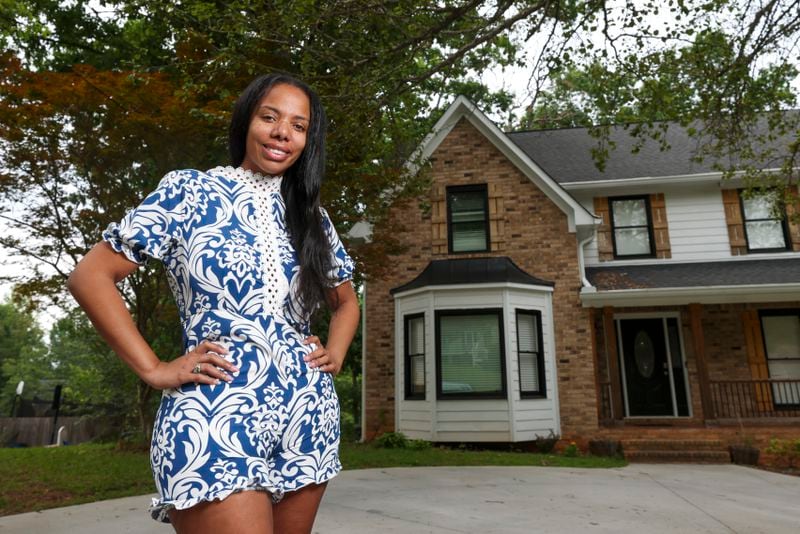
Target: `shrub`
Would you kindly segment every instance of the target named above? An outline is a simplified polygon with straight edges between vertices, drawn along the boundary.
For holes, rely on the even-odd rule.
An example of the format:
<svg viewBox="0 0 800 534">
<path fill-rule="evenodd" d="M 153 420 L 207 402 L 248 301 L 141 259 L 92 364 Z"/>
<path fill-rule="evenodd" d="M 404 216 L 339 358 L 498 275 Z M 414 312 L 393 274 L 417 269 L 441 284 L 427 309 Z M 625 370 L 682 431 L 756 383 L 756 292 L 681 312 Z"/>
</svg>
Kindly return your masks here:
<svg viewBox="0 0 800 534">
<path fill-rule="evenodd" d="M 400 432 L 387 432 L 376 438 L 375 443 L 378 446 L 384 448 L 407 448 L 409 440 L 405 435 Z"/>
<path fill-rule="evenodd" d="M 428 441 L 419 439 L 415 439 L 413 440 L 408 440 L 407 447 L 413 450 L 425 450 L 431 448 L 432 444 Z"/>
<path fill-rule="evenodd" d="M 789 467 L 795 467 L 800 459 L 800 438 L 796 439 L 784 439 L 772 438 L 766 450 L 767 452 L 776 456 L 787 463 Z"/>
<path fill-rule="evenodd" d="M 563 456 L 568 457 L 575 457 L 579 456 L 579 450 L 577 446 L 576 442 L 573 441 L 568 445 L 565 448 L 563 452 Z"/>
<path fill-rule="evenodd" d="M 548 436 L 538 436 L 534 441 L 534 446 L 538 452 L 544 454 L 548 454 L 552 452 L 555 446 L 560 439 L 560 435 L 554 433 L 552 429 L 551 429 Z"/>
</svg>

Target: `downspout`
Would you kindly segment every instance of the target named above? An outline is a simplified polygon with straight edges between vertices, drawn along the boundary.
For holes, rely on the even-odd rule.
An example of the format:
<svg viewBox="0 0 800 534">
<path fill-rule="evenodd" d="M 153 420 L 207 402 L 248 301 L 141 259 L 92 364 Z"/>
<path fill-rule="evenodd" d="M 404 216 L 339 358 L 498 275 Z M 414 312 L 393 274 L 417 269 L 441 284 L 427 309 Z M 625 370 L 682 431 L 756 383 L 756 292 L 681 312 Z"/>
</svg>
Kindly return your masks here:
<svg viewBox="0 0 800 534">
<path fill-rule="evenodd" d="M 586 276 L 585 269 L 584 249 L 585 245 L 589 243 L 594 237 L 594 227 L 592 227 L 588 237 L 578 242 L 578 254 L 579 268 L 582 285 L 582 288 L 591 288 L 591 291 L 594 291 L 594 287 L 588 280 Z"/>
<path fill-rule="evenodd" d="M 366 442 L 366 387 L 367 337 L 367 328 L 366 324 L 367 318 L 366 310 L 367 306 L 367 282 L 365 277 L 362 284 L 362 299 L 361 322 L 362 350 L 361 389 L 361 405 L 360 416 L 361 430 L 360 443 Z"/>
</svg>

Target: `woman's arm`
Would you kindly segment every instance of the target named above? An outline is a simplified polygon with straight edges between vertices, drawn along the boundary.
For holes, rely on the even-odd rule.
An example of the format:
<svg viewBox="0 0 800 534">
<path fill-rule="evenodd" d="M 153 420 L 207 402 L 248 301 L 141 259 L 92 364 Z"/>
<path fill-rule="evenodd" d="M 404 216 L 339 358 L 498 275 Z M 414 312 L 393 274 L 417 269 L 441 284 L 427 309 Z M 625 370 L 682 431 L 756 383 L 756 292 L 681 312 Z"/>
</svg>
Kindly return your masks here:
<svg viewBox="0 0 800 534">
<path fill-rule="evenodd" d="M 316 343 L 319 348 L 305 357 L 310 367 L 319 367 L 321 371 L 329 372 L 335 375 L 341 370 L 345 356 L 354 336 L 360 320 L 360 311 L 357 298 L 351 282 L 347 281 L 330 290 L 332 294 L 329 301 L 336 303 L 330 323 L 327 343 L 327 347 L 322 347 L 318 336 L 311 336 L 304 341 L 308 343 Z"/>
<path fill-rule="evenodd" d="M 170 362 L 161 361 L 137 329 L 127 308 L 115 285 L 132 273 L 139 266 L 122 255 L 114 251 L 108 243 L 102 242 L 94 246 L 78 264 L 70 276 L 66 286 L 83 309 L 101 336 L 124 362 L 145 382 L 156 389 L 173 388 L 187 382 L 218 383 L 218 379 L 230 381 L 230 375 L 216 368 L 221 367 L 232 372 L 237 371 L 234 366 L 215 353 L 223 354 L 227 352 L 223 347 L 206 341 L 192 351 Z M 201 363 L 200 373 L 193 373 L 192 368 Z"/>
</svg>

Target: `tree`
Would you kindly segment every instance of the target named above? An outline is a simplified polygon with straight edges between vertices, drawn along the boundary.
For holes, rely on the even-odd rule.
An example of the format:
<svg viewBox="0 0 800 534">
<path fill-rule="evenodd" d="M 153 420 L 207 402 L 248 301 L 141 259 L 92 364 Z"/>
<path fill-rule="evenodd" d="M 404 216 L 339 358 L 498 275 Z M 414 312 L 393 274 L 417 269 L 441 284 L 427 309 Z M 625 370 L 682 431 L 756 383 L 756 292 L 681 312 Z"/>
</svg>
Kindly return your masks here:
<svg viewBox="0 0 800 534">
<path fill-rule="evenodd" d="M 514 0 L 494 2 L 475 0 L 347 0 L 335 3 L 298 0 L 286 5 L 251 0 L 159 2 L 151 0 L 74 1 L 20 0 L 0 4 L 0 38 L 6 48 L 0 73 L 0 199 L 15 211 L 4 218 L 9 230 L 0 239 L 0 246 L 35 261 L 38 268 L 22 280 L 21 291 L 32 299 L 50 298 L 62 303 L 64 277 L 76 260 L 98 238 L 100 229 L 143 196 L 165 171 L 181 167 L 206 168 L 224 162 L 226 121 L 235 96 L 257 73 L 284 69 L 311 83 L 321 95 L 329 116 L 329 167 L 322 198 L 342 234 L 358 219 L 379 223 L 394 200 L 417 196 L 426 186 L 424 174 L 409 176 L 402 165 L 456 93 L 465 93 L 487 112 L 512 117 L 513 97 L 506 91 L 492 91 L 479 81 L 481 72 L 499 66 L 525 66 L 536 94 L 555 71 L 566 78 L 585 71 L 584 81 L 600 80 L 571 105 L 595 123 L 606 118 L 703 120 L 713 128 L 711 148 L 747 153 L 753 124 L 767 111 L 771 137 L 789 130 L 776 111 L 790 105 L 795 94 L 787 84 L 798 75 L 791 65 L 800 26 L 799 0 L 702 0 L 640 1 Z M 176 353 L 177 334 L 163 325 L 178 324 L 163 281 L 150 268 L 131 277 L 124 293 L 140 329 L 164 358 Z M 360 274 L 379 276 L 390 255 L 401 252 L 392 236 L 352 249 Z M 137 395 L 143 428 L 151 391 L 140 382 Z M 533 57 L 523 57 L 522 46 L 537 41 Z M 658 129 L 639 128 L 637 135 L 658 135 Z M 672 17 L 666 24 L 657 17 L 666 12 Z"/>
<path fill-rule="evenodd" d="M 29 399 L 36 397 L 43 399 L 51 398 L 53 385 L 46 380 L 56 377 L 47 358 L 47 348 L 43 339 L 43 334 L 31 313 L 25 311 L 23 307 L 9 299 L 0 305 L 0 334 L 3 338 L 3 342 L 0 346 L 0 413 L 5 416 L 9 414 L 16 395 L 17 384 L 21 381 L 25 381 L 24 397 Z"/>
<path fill-rule="evenodd" d="M 727 178 L 739 173 L 750 188 L 777 188 L 786 203 L 798 198 L 792 191 L 800 166 L 800 114 L 790 111 L 798 105 L 798 38 L 800 34 L 800 1 L 737 2 L 723 1 L 711 3 L 669 2 L 675 20 L 654 46 L 647 42 L 658 36 L 658 31 L 640 31 L 643 13 L 633 8 L 615 25 L 606 18 L 598 26 L 607 39 L 600 55 L 567 55 L 559 63 L 550 80 L 521 121 L 521 127 L 584 126 L 599 140 L 594 159 L 601 168 L 613 145 L 606 142 L 609 125 L 622 123 L 637 140 L 635 147 L 652 140 L 666 150 L 665 132 L 670 126 L 681 127 L 697 138 L 696 159 L 709 159 Z"/>
<path fill-rule="evenodd" d="M 103 415 L 115 417 L 129 418 L 138 413 L 137 396 L 131 393 L 136 392 L 138 379 L 111 350 L 99 336 L 82 311 L 76 308 L 55 323 L 50 332 L 50 342 L 48 358 L 63 386 L 63 400 L 66 413 L 74 415 Z M 153 411 L 154 406 L 147 406 L 147 412 Z M 137 427 L 139 422 L 135 421 Z"/>
<path fill-rule="evenodd" d="M 33 303 L 44 298 L 68 308 L 63 285 L 71 269 L 85 251 L 98 241 L 105 225 L 118 219 L 156 185 L 161 175 L 177 167 L 188 167 L 190 161 L 200 166 L 210 166 L 221 150 L 216 140 L 219 132 L 214 117 L 220 115 L 215 102 L 202 103 L 185 94 L 165 74 L 99 71 L 89 66 L 77 66 L 68 72 L 35 72 L 24 69 L 18 59 L 6 54 L 0 74 L 3 171 L 0 175 L 0 194 L 9 208 L 0 217 L 16 231 L 0 235 L 0 246 L 38 261 L 36 273 L 17 285 L 18 292 Z M 167 359 L 181 354 L 179 324 L 165 278 L 156 264 L 140 269 L 127 279 L 122 291 L 138 327 L 160 355 Z M 140 423 L 145 434 L 151 426 L 150 398 L 153 390 L 141 381 L 136 390 L 123 393 L 137 399 Z M 193 115 L 186 108 L 199 110 Z"/>
</svg>

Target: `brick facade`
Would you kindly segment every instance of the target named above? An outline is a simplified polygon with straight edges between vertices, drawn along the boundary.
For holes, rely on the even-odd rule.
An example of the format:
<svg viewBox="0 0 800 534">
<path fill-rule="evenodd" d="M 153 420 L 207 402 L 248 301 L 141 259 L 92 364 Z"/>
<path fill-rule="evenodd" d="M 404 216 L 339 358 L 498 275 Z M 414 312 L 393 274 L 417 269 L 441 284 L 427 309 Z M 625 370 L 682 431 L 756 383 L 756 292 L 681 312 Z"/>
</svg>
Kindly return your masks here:
<svg viewBox="0 0 800 534">
<path fill-rule="evenodd" d="M 461 118 L 431 156 L 427 172 L 432 185 L 424 197 L 405 201 L 392 207 L 387 228 L 376 228 L 372 239 L 379 240 L 388 233 L 401 240 L 406 252 L 389 258 L 388 268 L 380 279 L 368 279 L 365 303 L 366 329 L 363 424 L 367 441 L 394 429 L 395 413 L 395 331 L 394 300 L 389 291 L 416 278 L 431 260 L 469 257 L 508 256 L 528 274 L 555 283 L 552 297 L 556 372 L 563 439 L 587 440 L 593 437 L 636 437 L 644 434 L 665 438 L 679 430 L 684 440 L 709 436 L 707 406 L 711 406 L 709 384 L 719 380 L 745 380 L 764 377 L 753 371 L 763 365 L 753 354 L 758 341 L 753 333 L 753 318 L 761 308 L 800 308 L 800 302 L 782 303 L 725 304 L 595 309 L 584 308 L 579 297 L 581 285 L 576 236 L 568 230 L 567 216 L 466 119 Z M 611 314 L 638 314 L 646 312 L 679 313 L 692 417 L 617 421 L 609 426 L 600 426 L 600 419 L 608 419 L 609 390 L 613 372 L 609 370 L 609 352 L 617 351 Z M 448 254 L 446 187 L 487 184 L 490 251 L 471 254 Z M 658 259 L 671 256 L 663 193 L 649 195 Z M 742 223 L 737 190 L 722 190 L 733 254 L 742 253 Z M 607 197 L 594 198 L 595 213 L 603 217 L 603 225 L 598 228 L 598 247 L 601 261 L 613 259 Z M 765 441 L 774 428 L 765 426 L 756 434 Z M 731 432 L 720 430 L 718 434 L 728 436 Z"/>
<path fill-rule="evenodd" d="M 462 118 L 431 156 L 429 174 L 432 184 L 428 198 L 395 206 L 390 217 L 393 235 L 398 235 L 398 228 L 402 227 L 401 239 L 408 252 L 392 258 L 387 276 L 379 280 L 369 280 L 366 301 L 367 330 L 364 421 L 366 438 L 370 439 L 394 427 L 394 343 L 394 302 L 389 290 L 415 278 L 432 259 L 497 256 L 508 256 L 522 269 L 532 275 L 555 283 L 552 303 L 561 422 L 563 436 L 587 434 L 598 428 L 595 380 L 589 310 L 580 306 L 579 291 L 581 286 L 576 236 L 568 230 L 567 216 L 487 139 L 466 120 Z M 445 186 L 488 184 L 491 249 L 489 253 L 448 255 L 447 248 Z M 379 239 L 383 229 L 377 229 L 373 239 Z M 424 212 L 419 204 L 432 206 Z"/>
</svg>

